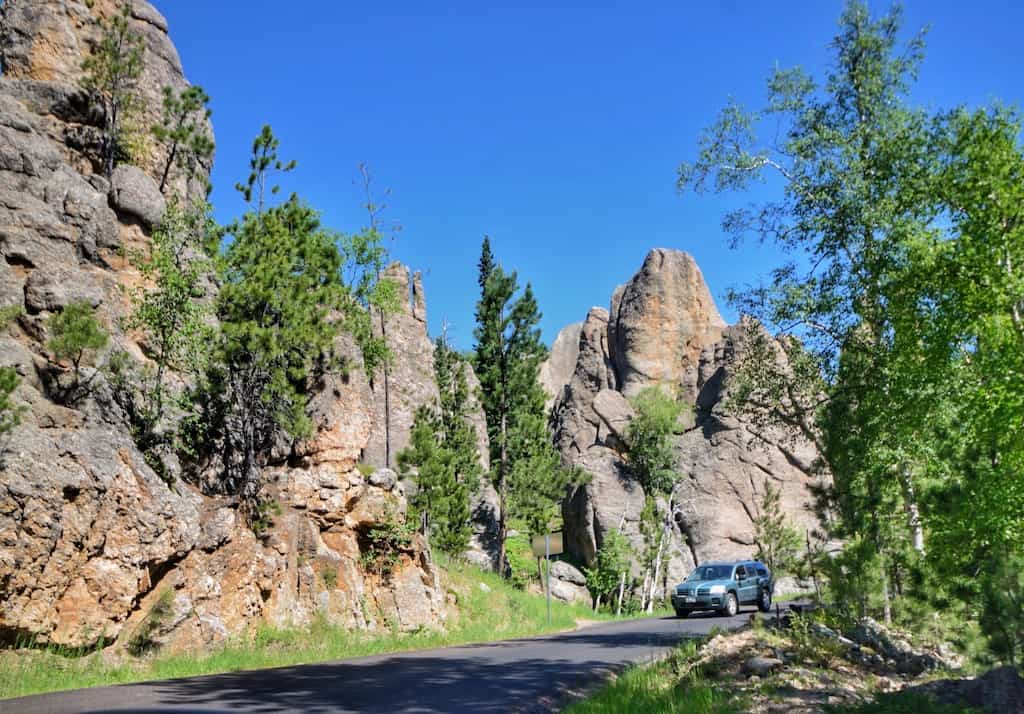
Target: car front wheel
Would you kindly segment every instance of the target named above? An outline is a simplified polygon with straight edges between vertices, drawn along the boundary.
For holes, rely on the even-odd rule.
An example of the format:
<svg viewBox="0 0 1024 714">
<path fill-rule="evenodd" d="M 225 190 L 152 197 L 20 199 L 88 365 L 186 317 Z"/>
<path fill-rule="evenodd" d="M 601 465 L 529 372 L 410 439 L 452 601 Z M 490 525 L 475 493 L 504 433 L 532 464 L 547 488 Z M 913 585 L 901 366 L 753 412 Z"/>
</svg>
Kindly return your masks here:
<svg viewBox="0 0 1024 714">
<path fill-rule="evenodd" d="M 726 601 L 721 613 L 726 616 L 731 617 L 736 615 L 738 611 L 738 601 L 735 593 L 730 592 L 726 596 Z"/>
<path fill-rule="evenodd" d="M 685 619 L 688 616 L 689 612 L 688 610 L 676 608 L 675 610 L 677 617 L 681 619 Z"/>
<path fill-rule="evenodd" d="M 771 609 L 772 599 L 771 592 L 766 588 L 762 590 L 758 599 L 758 609 L 762 612 L 768 613 Z"/>
</svg>

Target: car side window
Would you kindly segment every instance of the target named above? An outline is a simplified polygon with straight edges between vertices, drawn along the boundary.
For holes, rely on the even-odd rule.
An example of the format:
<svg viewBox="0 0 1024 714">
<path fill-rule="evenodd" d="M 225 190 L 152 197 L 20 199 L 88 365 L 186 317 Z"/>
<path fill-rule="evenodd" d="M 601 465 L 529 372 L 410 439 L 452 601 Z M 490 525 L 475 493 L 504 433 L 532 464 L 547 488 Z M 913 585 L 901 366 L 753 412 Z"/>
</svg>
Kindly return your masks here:
<svg viewBox="0 0 1024 714">
<path fill-rule="evenodd" d="M 736 570 L 736 579 L 741 580 L 746 579 L 747 576 L 745 568 L 743 566 L 739 566 Z"/>
<path fill-rule="evenodd" d="M 758 570 L 758 574 L 761 576 L 766 577 L 768 574 L 767 569 L 763 567 L 759 567 Z"/>
</svg>

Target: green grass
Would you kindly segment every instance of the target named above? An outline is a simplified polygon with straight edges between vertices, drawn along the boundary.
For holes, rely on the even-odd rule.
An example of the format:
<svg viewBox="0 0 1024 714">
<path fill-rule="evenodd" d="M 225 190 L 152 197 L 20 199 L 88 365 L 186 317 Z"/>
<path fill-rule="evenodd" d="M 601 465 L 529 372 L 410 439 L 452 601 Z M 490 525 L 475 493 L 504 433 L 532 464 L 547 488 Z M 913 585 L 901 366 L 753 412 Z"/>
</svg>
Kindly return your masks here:
<svg viewBox="0 0 1024 714">
<path fill-rule="evenodd" d="M 309 628 L 276 629 L 264 626 L 228 642 L 223 648 L 205 654 L 153 655 L 137 658 L 122 654 L 115 657 L 106 652 L 86 653 L 65 647 L 46 650 L 25 648 L 0 652 L 0 699 L 51 691 L 317 662 L 360 656 L 531 636 L 574 628 L 578 620 L 607 620 L 615 618 L 583 606 L 570 606 L 552 601 L 550 626 L 547 621 L 547 604 L 543 597 L 514 588 L 498 576 L 464 564 L 438 559 L 448 574 L 448 590 L 455 595 L 458 612 L 451 615 L 445 630 L 425 629 L 412 633 L 385 632 L 381 633 L 354 632 L 319 621 Z M 479 586 L 485 584 L 489 593 Z"/>
<path fill-rule="evenodd" d="M 685 641 L 669 658 L 651 665 L 631 667 L 590 697 L 569 707 L 565 714 L 618 714 L 626 712 L 639 712 L 655 714 L 739 714 L 744 711 L 743 702 L 717 686 L 706 681 L 698 671 L 690 671 L 686 664 L 695 658 L 699 645 L 696 640 Z"/>
</svg>

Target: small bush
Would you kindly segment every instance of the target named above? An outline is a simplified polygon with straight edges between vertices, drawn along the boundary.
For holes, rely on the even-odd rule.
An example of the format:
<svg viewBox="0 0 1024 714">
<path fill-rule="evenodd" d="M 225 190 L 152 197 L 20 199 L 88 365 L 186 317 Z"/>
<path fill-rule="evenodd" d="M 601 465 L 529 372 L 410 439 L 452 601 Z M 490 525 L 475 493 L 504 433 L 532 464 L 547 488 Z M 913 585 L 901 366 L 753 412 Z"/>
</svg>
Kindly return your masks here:
<svg viewBox="0 0 1024 714">
<path fill-rule="evenodd" d="M 73 401 L 85 395 L 89 391 L 95 372 L 86 381 L 82 381 L 82 367 L 87 366 L 95 359 L 95 355 L 107 345 L 109 337 L 95 317 L 93 308 L 86 302 L 76 302 L 65 306 L 63 310 L 49 318 L 47 325 L 49 334 L 48 347 L 57 362 L 69 361 L 73 369 L 71 384 L 62 384 L 58 378 L 57 387 L 61 397 L 67 401 Z"/>
<path fill-rule="evenodd" d="M 409 550 L 412 541 L 413 531 L 405 522 L 399 520 L 394 513 L 387 515 L 378 523 L 371 525 L 365 532 L 360 562 L 365 569 L 382 577 L 389 577 L 400 561 L 401 552 Z"/>
<path fill-rule="evenodd" d="M 161 593 L 146 616 L 129 639 L 127 646 L 128 651 L 135 656 L 141 656 L 159 648 L 159 643 L 155 640 L 155 636 L 164 625 L 172 614 L 173 598 L 173 592 L 170 588 Z"/>
</svg>

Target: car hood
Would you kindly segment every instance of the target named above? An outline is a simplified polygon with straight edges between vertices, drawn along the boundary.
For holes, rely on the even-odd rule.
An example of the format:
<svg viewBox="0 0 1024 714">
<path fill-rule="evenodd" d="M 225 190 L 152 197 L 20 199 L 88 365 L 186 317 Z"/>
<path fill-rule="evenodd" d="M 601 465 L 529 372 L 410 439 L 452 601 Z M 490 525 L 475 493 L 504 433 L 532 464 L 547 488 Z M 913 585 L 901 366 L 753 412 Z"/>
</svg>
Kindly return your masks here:
<svg viewBox="0 0 1024 714">
<path fill-rule="evenodd" d="M 695 590 L 698 588 L 703 589 L 718 585 L 728 588 L 732 583 L 734 582 L 728 579 L 722 579 L 718 580 L 685 581 L 677 585 L 676 590 Z"/>
</svg>

